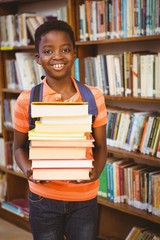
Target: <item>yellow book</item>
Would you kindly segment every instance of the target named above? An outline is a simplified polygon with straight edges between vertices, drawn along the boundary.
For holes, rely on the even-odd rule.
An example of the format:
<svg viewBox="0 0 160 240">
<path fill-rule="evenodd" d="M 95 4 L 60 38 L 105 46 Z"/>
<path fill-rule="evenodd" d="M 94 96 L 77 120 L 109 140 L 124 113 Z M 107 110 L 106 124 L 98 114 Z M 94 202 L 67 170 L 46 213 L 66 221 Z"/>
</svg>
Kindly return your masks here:
<svg viewBox="0 0 160 240">
<path fill-rule="evenodd" d="M 65 122 L 62 124 L 43 124 L 39 121 L 36 121 L 35 124 L 35 130 L 36 132 L 53 133 L 73 133 L 86 132 L 90 132 L 92 131 L 91 124 L 92 123 L 80 124 L 65 124 Z"/>
<path fill-rule="evenodd" d="M 68 132 L 69 133 L 64 132 L 60 133 L 61 132 L 56 133 L 42 132 L 36 132 L 35 129 L 31 129 L 33 130 L 29 130 L 28 135 L 29 140 L 37 139 L 41 140 L 42 138 L 42 140 L 47 139 L 45 140 L 56 139 L 73 139 L 71 140 L 76 139 L 86 139 L 86 134 L 83 132 L 77 132 L 73 133 L 72 131 L 72 133 Z"/>
</svg>

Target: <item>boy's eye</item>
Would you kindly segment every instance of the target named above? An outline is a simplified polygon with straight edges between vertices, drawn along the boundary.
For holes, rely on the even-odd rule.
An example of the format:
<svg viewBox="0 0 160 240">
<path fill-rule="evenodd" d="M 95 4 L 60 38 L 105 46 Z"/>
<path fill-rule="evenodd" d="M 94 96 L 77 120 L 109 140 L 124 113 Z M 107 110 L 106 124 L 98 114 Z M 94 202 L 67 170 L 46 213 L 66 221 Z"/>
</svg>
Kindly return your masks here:
<svg viewBox="0 0 160 240">
<path fill-rule="evenodd" d="M 69 53 L 70 51 L 70 49 L 69 48 L 66 48 L 62 49 L 62 52 L 65 53 Z"/>
<path fill-rule="evenodd" d="M 46 55 L 50 55 L 54 52 L 51 50 L 45 50 L 44 53 Z"/>
</svg>

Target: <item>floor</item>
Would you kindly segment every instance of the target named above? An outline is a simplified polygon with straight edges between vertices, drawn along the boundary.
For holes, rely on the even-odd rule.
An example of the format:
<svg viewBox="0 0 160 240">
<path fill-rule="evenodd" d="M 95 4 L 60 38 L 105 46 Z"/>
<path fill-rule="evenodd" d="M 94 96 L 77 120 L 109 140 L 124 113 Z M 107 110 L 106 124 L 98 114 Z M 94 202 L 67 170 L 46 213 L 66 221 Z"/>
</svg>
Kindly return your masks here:
<svg viewBox="0 0 160 240">
<path fill-rule="evenodd" d="M 33 240 L 32 235 L 28 232 L 12 224 L 11 224 L 8 222 L 0 218 L 0 240 Z M 103 238 L 99 237 L 99 238 L 96 239 L 98 240 L 117 240 L 114 238 Z"/>
<path fill-rule="evenodd" d="M 33 239 L 31 234 L 28 232 L 24 230 L 1 219 L 0 220 L 0 240 L 31 240 Z"/>
</svg>

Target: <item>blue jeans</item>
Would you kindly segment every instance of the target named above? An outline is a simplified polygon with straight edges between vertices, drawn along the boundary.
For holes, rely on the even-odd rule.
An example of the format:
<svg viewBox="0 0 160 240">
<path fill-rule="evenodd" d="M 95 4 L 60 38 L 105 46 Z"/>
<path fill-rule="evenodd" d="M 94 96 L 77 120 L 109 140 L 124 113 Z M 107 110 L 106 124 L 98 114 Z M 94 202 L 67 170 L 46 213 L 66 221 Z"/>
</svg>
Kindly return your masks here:
<svg viewBox="0 0 160 240">
<path fill-rule="evenodd" d="M 50 199 L 45 198 L 31 192 L 29 194 L 29 199 L 30 219 L 31 227 L 34 240 L 64 240 L 64 234 L 67 238 L 67 240 L 95 240 L 97 231 L 97 218 L 98 212 L 97 203 L 97 199 L 95 198 L 91 200 L 78 202 L 69 202 Z"/>
</svg>

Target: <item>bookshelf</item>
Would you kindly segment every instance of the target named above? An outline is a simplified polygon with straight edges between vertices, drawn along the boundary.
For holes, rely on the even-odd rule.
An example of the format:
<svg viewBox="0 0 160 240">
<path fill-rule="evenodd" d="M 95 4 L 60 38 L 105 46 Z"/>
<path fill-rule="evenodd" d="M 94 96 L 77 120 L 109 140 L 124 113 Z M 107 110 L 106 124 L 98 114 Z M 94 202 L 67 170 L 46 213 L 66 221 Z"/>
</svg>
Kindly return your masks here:
<svg viewBox="0 0 160 240">
<path fill-rule="evenodd" d="M 129 233 L 133 226 L 148 227 L 158 230 L 160 221 L 159 217 L 145 211 L 136 208 L 127 204 L 121 203 L 114 203 L 106 198 L 100 196 L 98 197 L 99 207 L 99 220 L 98 235 L 105 239 L 124 239 Z M 115 54 L 122 53 L 126 51 L 139 52 L 144 51 L 148 51 L 156 53 L 160 52 L 159 42 L 160 34 L 154 34 L 146 36 L 134 36 L 136 35 L 126 37 L 114 38 L 108 38 L 100 40 L 99 39 L 95 40 L 81 40 L 80 31 L 81 33 L 81 27 L 79 24 L 80 14 L 78 6 L 82 5 L 86 2 L 84 1 L 77 0 L 75 9 L 77 26 L 76 31 L 76 37 L 77 41 L 76 43 L 77 49 L 80 65 L 81 81 L 85 81 L 85 77 L 84 68 L 85 64 L 83 59 L 89 57 L 94 57 L 101 54 Z M 120 106 L 124 111 L 129 109 L 133 109 L 135 111 L 159 111 L 160 98 L 150 97 L 139 97 L 127 96 L 105 95 L 106 104 L 108 108 L 114 108 Z M 107 146 L 107 155 L 111 156 L 135 159 L 133 160 L 139 162 L 153 166 L 160 166 L 160 159 L 154 156 L 145 155 L 137 152 L 131 152 L 115 147 Z M 112 2 L 119 2 L 117 1 L 109 1 Z"/>
<path fill-rule="evenodd" d="M 4 107 L 4 103 L 7 99 L 10 103 L 11 99 L 15 100 L 23 89 L 19 88 L 14 88 L 8 87 L 8 83 L 6 67 L 7 67 L 6 61 L 16 59 L 16 53 L 32 53 L 34 56 L 34 44 L 29 33 L 28 38 L 30 41 L 29 45 L 18 44 L 14 46 L 7 45 L 5 46 L 0 45 L 0 102 L 2 109 L 2 133 L 0 133 L 0 137 L 3 137 L 5 143 L 9 142 L 13 143 L 13 131 L 12 124 L 6 125 L 6 114 L 7 110 L 6 105 Z M 39 15 L 46 16 L 55 16 L 60 14 L 60 8 L 66 9 L 67 1 L 65 0 L 61 0 L 57 3 L 54 1 L 49 0 L 45 1 L 29 0 L 31 1 L 11 0 L 0 1 L 0 16 L 14 15 L 24 13 L 33 12 L 33 11 Z M 2 161 L 0 161 L 0 173 L 5 174 L 6 176 L 7 188 L 6 195 L 6 199 L 10 201 L 14 199 L 28 199 L 28 183 L 26 179 L 19 169 L 17 168 L 13 158 L 12 147 L 10 149 L 5 145 L 5 152 L 11 154 L 6 154 L 5 159 L 6 166 L 1 165 Z M 2 208 L 0 203 L 0 216 L 6 220 L 20 227 L 30 231 L 30 226 L 28 218 L 26 216 L 22 217 L 15 214 Z M 72 19 L 70 15 L 68 15 L 68 18 Z M 66 14 L 67 16 L 67 9 Z"/>
<path fill-rule="evenodd" d="M 89 57 L 95 57 L 99 54 L 109 54 L 122 53 L 125 51 L 152 51 L 156 53 L 160 52 L 160 48 L 159 44 L 160 36 L 159 34 L 154 34 L 147 36 L 145 36 L 118 38 L 87 41 L 80 41 L 79 10 L 79 5 L 84 3 L 86 1 L 80 0 L 68 0 L 68 19 L 74 30 L 76 35 L 77 57 L 79 58 L 80 76 L 81 81 L 85 83 L 84 62 L 84 58 Z M 141 227 L 151 226 L 154 230 L 159 228 L 160 218 L 144 211 L 135 208 L 126 204 L 118 203 L 114 203 L 102 197 L 98 197 L 99 209 L 99 218 L 98 233 L 99 239 L 113 238 L 119 240 L 125 239 L 133 226 L 137 225 Z M 124 110 L 130 108 L 141 111 L 158 111 L 160 100 L 160 98 L 147 97 L 119 96 L 115 96 L 105 95 L 106 104 L 108 108 L 121 105 Z M 5 68 L 5 59 L 11 59 L 17 51 L 20 52 L 25 51 L 34 52 L 34 45 L 30 45 L 28 46 L 23 46 L 15 47 L 11 50 L 7 49 L 0 52 L 0 86 L 2 109 L 3 105 L 4 99 L 16 99 L 21 90 L 9 89 L 7 87 L 6 73 L 2 70 Z M 26 180 L 21 173 L 16 172 L 1 166 L 0 170 L 6 173 L 7 177 L 8 190 L 7 191 L 7 198 L 12 199 L 15 197 L 27 197 L 28 189 Z M 118 148 L 107 146 L 107 152 L 108 156 L 122 156 L 125 158 L 129 158 L 153 165 L 160 166 L 160 159 L 153 156 L 150 156 L 135 152 L 129 152 Z M 24 219 L 6 211 L 4 209 L 0 209 L 0 215 L 7 220 L 13 222 L 19 226 L 29 230 L 29 223 Z M 0 15 L 12 13 L 12 6 L 8 7 L 7 1 L 2 4 L 0 0 Z M 13 133 L 12 129 L 6 129 L 3 125 L 3 136 L 6 141 L 13 139 Z M 14 15 L 18 10 L 18 6 L 22 6 L 22 9 L 28 9 L 23 5 L 24 1 L 12 1 L 14 5 Z M 2 110 L 2 120 L 4 123 L 4 109 Z M 31 0 L 32 3 L 41 1 L 37 0 L 37 1 Z"/>
</svg>

